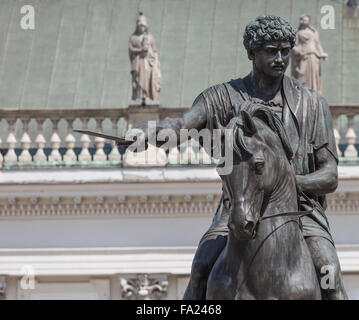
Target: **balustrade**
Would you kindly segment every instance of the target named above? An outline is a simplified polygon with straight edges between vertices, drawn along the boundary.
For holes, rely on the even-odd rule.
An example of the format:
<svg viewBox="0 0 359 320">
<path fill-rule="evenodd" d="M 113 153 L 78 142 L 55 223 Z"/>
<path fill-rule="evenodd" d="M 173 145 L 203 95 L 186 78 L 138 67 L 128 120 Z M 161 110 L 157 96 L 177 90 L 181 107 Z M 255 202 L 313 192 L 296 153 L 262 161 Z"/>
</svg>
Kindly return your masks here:
<svg viewBox="0 0 359 320">
<path fill-rule="evenodd" d="M 122 135 L 127 127 L 128 109 L 105 109 L 101 110 L 91 109 L 57 110 L 0 110 L 0 116 L 8 123 L 8 129 L 5 136 L 0 136 L 0 166 L 5 168 L 35 166 L 50 166 L 72 165 L 85 166 L 118 165 L 122 162 L 123 166 L 127 167 L 179 165 L 212 165 L 217 162 L 206 153 L 203 147 L 193 140 L 169 150 L 165 150 L 150 146 L 148 150 L 137 154 L 128 150 L 123 154 L 124 149 L 119 150 L 115 143 L 99 137 L 91 137 L 87 135 L 73 132 L 74 128 L 101 132 L 112 135 L 118 135 L 122 125 Z M 334 135 L 338 153 L 341 158 L 341 163 L 359 161 L 357 148 L 357 132 L 359 128 L 359 110 L 357 106 L 330 106 L 333 118 Z M 171 111 L 165 112 L 163 108 L 160 112 L 160 119 L 171 115 Z M 65 128 L 61 125 L 64 121 L 68 124 Z M 181 111 L 178 107 L 174 112 L 178 113 Z"/>
</svg>

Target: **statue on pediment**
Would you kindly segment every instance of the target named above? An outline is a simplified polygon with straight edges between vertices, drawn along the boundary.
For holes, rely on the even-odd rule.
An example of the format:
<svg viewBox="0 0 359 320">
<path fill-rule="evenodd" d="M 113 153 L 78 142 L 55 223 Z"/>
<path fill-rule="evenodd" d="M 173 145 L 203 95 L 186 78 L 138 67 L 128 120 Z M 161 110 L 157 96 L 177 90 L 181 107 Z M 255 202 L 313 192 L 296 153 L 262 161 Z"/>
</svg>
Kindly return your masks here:
<svg viewBox="0 0 359 320">
<path fill-rule="evenodd" d="M 298 80 L 303 84 L 305 84 L 310 88 L 315 90 L 320 94 L 322 94 L 322 86 L 320 64 L 321 59 L 328 60 L 328 54 L 324 52 L 320 42 L 318 33 L 316 29 L 310 25 L 310 15 L 305 14 L 300 17 L 300 24 L 296 36 L 296 43 L 292 50 L 292 76 Z"/>
<path fill-rule="evenodd" d="M 158 105 L 158 97 L 161 87 L 161 76 L 159 59 L 154 37 L 148 31 L 148 26 L 146 17 L 140 12 L 136 22 L 136 29 L 129 39 L 129 56 L 131 64 L 132 86 L 132 97 L 130 105 Z"/>
</svg>

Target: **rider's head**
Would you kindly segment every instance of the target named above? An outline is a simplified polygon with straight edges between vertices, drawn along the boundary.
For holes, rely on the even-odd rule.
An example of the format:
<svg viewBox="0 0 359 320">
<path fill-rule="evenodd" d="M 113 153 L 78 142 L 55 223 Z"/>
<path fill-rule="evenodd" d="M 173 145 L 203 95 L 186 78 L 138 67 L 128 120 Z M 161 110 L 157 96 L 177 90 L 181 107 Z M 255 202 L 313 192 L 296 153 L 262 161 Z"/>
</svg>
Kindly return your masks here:
<svg viewBox="0 0 359 320">
<path fill-rule="evenodd" d="M 287 21 L 279 17 L 272 15 L 259 16 L 248 24 L 247 24 L 243 38 L 243 43 L 247 51 L 248 57 L 252 61 L 254 71 L 267 77 L 274 78 L 280 77 L 284 74 L 289 63 L 290 52 L 295 43 L 296 37 L 295 31 Z"/>
</svg>

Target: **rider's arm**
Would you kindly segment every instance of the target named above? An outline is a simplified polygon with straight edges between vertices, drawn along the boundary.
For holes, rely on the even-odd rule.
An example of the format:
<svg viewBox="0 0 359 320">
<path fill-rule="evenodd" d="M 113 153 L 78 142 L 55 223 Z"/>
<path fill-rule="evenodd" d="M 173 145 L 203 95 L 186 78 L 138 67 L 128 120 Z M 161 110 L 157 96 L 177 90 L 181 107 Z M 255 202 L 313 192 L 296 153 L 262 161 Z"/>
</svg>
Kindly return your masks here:
<svg viewBox="0 0 359 320">
<path fill-rule="evenodd" d="M 337 161 L 332 154 L 325 146 L 315 152 L 315 157 L 316 165 L 318 169 L 314 172 L 306 175 L 297 175 L 296 178 L 298 190 L 302 191 L 308 195 L 317 196 L 326 194 L 332 192 L 337 188 L 338 182 Z"/>
<path fill-rule="evenodd" d="M 333 129 L 333 125 L 330 110 L 326 100 L 313 91 L 314 99 L 316 106 L 314 119 L 315 123 L 315 130 L 312 138 L 315 167 L 314 172 L 308 174 L 303 176 L 297 176 L 297 184 L 299 191 L 302 191 L 309 195 L 317 196 L 326 194 L 332 192 L 334 192 L 338 184 L 338 173 L 337 169 L 338 159 L 336 146 Z"/>
<path fill-rule="evenodd" d="M 173 130 L 176 134 L 178 138 L 177 140 L 179 141 L 180 131 L 182 129 L 195 129 L 199 130 L 203 129 L 206 125 L 207 121 L 207 113 L 205 103 L 206 103 L 202 95 L 199 95 L 194 102 L 191 108 L 187 109 L 181 116 L 175 118 L 171 118 L 167 117 L 161 121 L 156 123 L 156 134 L 162 129 L 169 129 Z M 128 132 L 132 135 L 136 135 L 137 130 L 142 130 L 144 134 L 141 139 L 144 139 L 149 142 L 157 140 L 148 138 L 148 124 L 144 123 L 135 127 Z"/>
<path fill-rule="evenodd" d="M 178 135 L 180 129 L 191 129 L 193 128 L 199 130 L 203 129 L 205 127 L 207 119 L 207 114 L 205 105 L 205 101 L 201 95 L 194 101 L 194 102 L 191 108 L 187 109 L 180 117 L 176 118 L 171 118 L 167 117 L 163 120 L 158 123 L 158 126 L 160 129 L 165 128 L 170 128 L 176 131 Z"/>
</svg>

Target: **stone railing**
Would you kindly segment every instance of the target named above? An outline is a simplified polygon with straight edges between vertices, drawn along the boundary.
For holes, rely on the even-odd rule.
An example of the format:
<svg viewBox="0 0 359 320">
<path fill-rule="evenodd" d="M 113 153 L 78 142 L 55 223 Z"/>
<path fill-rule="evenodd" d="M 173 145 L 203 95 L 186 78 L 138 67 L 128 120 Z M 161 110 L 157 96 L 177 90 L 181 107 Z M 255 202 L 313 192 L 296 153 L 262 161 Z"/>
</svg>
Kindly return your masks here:
<svg viewBox="0 0 359 320">
<path fill-rule="evenodd" d="M 134 110 L 130 108 L 119 108 L 115 109 L 91 109 L 47 110 L 43 109 L 35 110 L 0 110 L 0 164 L 4 169 L 11 168 L 87 166 L 155 166 L 195 164 L 212 164 L 216 163 L 193 139 L 189 144 L 174 148 L 167 153 L 163 150 L 152 146 L 145 152 L 137 154 L 117 147 L 114 143 L 98 137 L 91 137 L 72 132 L 74 128 L 86 130 L 86 129 L 112 135 L 123 136 L 131 123 L 131 117 Z M 357 135 L 356 130 L 359 129 L 359 106 L 340 106 L 336 105 L 331 107 L 333 118 L 335 138 L 342 164 L 358 162 Z M 162 119 L 167 116 L 175 116 L 183 112 L 186 108 L 165 108 L 161 107 L 151 111 L 153 119 Z M 146 109 L 134 111 L 142 116 L 150 109 Z"/>
<path fill-rule="evenodd" d="M 213 164 L 213 162 L 199 145 L 193 140 L 188 145 L 173 149 L 166 153 L 164 150 L 150 146 L 147 151 L 137 154 L 118 147 L 112 142 L 99 137 L 92 137 L 74 132 L 73 129 L 90 130 L 123 137 L 127 129 L 131 124 L 131 118 L 143 117 L 145 113 L 149 113 L 149 118 L 162 119 L 167 116 L 175 116 L 184 111 L 184 108 L 159 108 L 150 110 L 145 108 L 131 110 L 127 108 L 119 108 L 117 109 L 82 109 L 60 110 L 0 110 L 0 164 L 3 169 L 13 168 L 58 167 L 81 166 L 155 166 L 191 164 Z"/>
<path fill-rule="evenodd" d="M 70 110 L 43 110 L 0 110 L 1 125 L 0 138 L 2 140 L 2 155 L 0 161 L 2 161 L 3 167 L 37 165 L 55 164 L 68 163 L 80 161 L 107 160 L 108 156 L 104 152 L 105 140 L 100 138 L 94 140 L 95 148 L 94 154 L 90 154 L 89 149 L 92 140 L 86 135 L 79 137 L 78 141 L 72 131 L 74 127 L 102 131 L 104 119 L 111 119 L 109 124 L 114 132 L 116 132 L 118 121 L 122 118 L 126 118 L 127 113 L 126 109 L 97 110 L 93 109 L 89 110 L 82 109 Z M 81 144 L 81 151 L 77 154 L 75 153 Z M 110 158 L 117 155 L 115 149 Z"/>
</svg>

